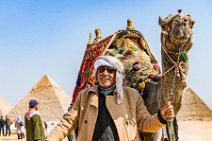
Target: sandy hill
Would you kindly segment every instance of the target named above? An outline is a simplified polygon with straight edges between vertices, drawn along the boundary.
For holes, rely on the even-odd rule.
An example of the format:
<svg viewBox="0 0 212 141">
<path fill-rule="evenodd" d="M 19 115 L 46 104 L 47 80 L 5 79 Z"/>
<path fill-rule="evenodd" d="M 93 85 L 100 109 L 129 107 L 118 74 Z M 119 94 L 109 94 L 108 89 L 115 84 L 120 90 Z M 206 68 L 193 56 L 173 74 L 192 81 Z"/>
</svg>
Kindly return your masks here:
<svg viewBox="0 0 212 141">
<path fill-rule="evenodd" d="M 0 96 L 0 115 L 5 115 L 9 113 L 12 108 L 12 106 L 4 97 Z"/>
<path fill-rule="evenodd" d="M 180 120 L 193 120 L 208 121 L 212 121 L 212 111 L 203 101 L 200 97 L 196 95 L 194 91 L 190 88 L 188 88 L 183 95 L 182 104 L 181 110 L 179 112 L 177 116 L 177 119 Z"/>
<path fill-rule="evenodd" d="M 23 117 L 25 117 L 24 116 L 28 109 L 28 104 L 31 98 L 32 99 L 37 99 L 40 103 L 40 107 L 39 109 L 42 119 L 46 121 L 56 121 L 60 120 L 62 116 L 66 113 L 69 106 L 71 102 L 71 98 L 63 91 L 57 83 L 55 83 L 53 79 L 52 79 L 47 75 L 45 75 L 31 90 L 27 96 L 23 99 L 10 111 L 9 116 L 13 119 L 14 119 L 19 115 Z"/>
</svg>

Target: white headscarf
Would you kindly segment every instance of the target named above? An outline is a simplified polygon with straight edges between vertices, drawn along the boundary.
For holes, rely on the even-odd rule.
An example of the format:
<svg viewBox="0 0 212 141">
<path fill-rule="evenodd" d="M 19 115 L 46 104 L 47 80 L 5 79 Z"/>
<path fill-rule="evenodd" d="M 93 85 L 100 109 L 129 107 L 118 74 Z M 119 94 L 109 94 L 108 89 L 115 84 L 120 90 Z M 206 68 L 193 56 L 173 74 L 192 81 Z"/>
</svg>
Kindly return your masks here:
<svg viewBox="0 0 212 141">
<path fill-rule="evenodd" d="M 118 104 L 122 103 L 123 97 L 123 87 L 124 71 L 124 67 L 121 61 L 120 62 L 117 58 L 110 56 L 100 56 L 96 61 L 94 64 L 94 69 L 95 69 L 93 74 L 95 78 L 96 74 L 96 72 L 99 67 L 102 66 L 108 66 L 112 67 L 117 70 L 116 73 L 116 83 L 117 95 L 118 93 L 117 98 L 117 102 Z"/>
<path fill-rule="evenodd" d="M 22 121 L 22 120 L 21 116 L 17 116 L 16 122 L 21 123 Z"/>
</svg>

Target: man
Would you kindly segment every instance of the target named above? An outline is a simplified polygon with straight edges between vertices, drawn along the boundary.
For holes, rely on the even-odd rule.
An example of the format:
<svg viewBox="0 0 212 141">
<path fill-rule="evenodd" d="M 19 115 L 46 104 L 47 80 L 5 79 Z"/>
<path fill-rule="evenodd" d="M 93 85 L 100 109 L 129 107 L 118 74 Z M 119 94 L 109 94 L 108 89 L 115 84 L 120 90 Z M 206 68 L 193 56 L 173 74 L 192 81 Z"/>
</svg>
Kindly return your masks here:
<svg viewBox="0 0 212 141">
<path fill-rule="evenodd" d="M 151 116 L 147 110 L 142 99 L 139 94 L 136 90 L 128 87 L 123 87 L 124 72 L 124 68 L 122 63 L 117 59 L 113 57 L 109 56 L 98 57 L 100 58 L 94 63 L 94 74 L 98 85 L 94 87 L 88 88 L 81 91 L 78 96 L 71 110 L 63 117 L 61 121 L 52 131 L 48 137 L 49 141 L 58 141 L 62 139 L 72 130 L 78 127 L 78 132 L 77 141 L 129 141 L 133 140 L 136 141 L 140 140 L 138 133 L 138 131 L 153 132 L 157 131 L 164 126 L 166 123 L 165 119 L 174 117 L 173 110 L 173 106 L 168 104 L 164 105 L 157 114 Z"/>
<path fill-rule="evenodd" d="M 3 116 L 1 116 L 0 121 L 0 137 L 2 132 L 3 137 L 4 135 L 4 131 L 5 119 L 4 121 Z"/>
<path fill-rule="evenodd" d="M 23 118 L 22 120 L 21 116 L 17 116 L 16 120 L 15 121 L 15 126 L 17 129 L 17 133 L 18 139 L 20 139 L 24 138 L 24 133 L 23 129 L 24 125 Z"/>
<path fill-rule="evenodd" d="M 6 131 L 5 136 L 8 136 L 6 135 L 10 136 L 11 134 L 11 126 L 12 122 L 10 118 L 9 118 L 7 114 L 5 117 L 5 119 Z"/>
<path fill-rule="evenodd" d="M 29 109 L 27 113 L 25 115 L 25 120 L 26 136 L 26 141 L 44 141 L 45 139 L 43 124 L 43 123 L 40 116 L 39 112 L 37 111 L 39 107 L 39 102 L 37 100 L 33 99 L 29 101 Z"/>
</svg>

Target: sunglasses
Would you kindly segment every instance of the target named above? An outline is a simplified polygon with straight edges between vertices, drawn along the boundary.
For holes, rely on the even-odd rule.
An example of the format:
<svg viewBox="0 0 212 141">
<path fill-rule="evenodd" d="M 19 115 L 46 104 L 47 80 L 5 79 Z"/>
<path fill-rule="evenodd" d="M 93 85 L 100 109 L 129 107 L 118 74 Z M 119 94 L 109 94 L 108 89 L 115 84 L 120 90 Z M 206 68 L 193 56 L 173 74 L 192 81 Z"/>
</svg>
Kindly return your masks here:
<svg viewBox="0 0 212 141">
<path fill-rule="evenodd" d="M 108 66 L 101 66 L 98 68 L 98 72 L 101 73 L 103 73 L 106 69 L 108 73 L 112 74 L 117 71 L 116 70 L 116 69 L 113 68 Z"/>
</svg>

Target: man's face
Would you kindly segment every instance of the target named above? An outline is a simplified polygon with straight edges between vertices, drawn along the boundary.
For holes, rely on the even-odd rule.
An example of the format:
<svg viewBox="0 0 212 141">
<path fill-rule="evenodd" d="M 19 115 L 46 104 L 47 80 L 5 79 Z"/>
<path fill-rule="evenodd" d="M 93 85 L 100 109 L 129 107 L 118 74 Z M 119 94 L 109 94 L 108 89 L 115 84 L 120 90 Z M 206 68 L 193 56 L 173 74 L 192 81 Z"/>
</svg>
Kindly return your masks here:
<svg viewBox="0 0 212 141">
<path fill-rule="evenodd" d="M 97 71 L 97 79 L 101 87 L 106 88 L 108 88 L 114 85 L 115 81 L 115 74 L 116 70 L 114 68 L 107 66 L 100 66 Z"/>
<path fill-rule="evenodd" d="M 35 105 L 35 110 L 38 110 L 39 106 L 39 104 Z"/>
</svg>

